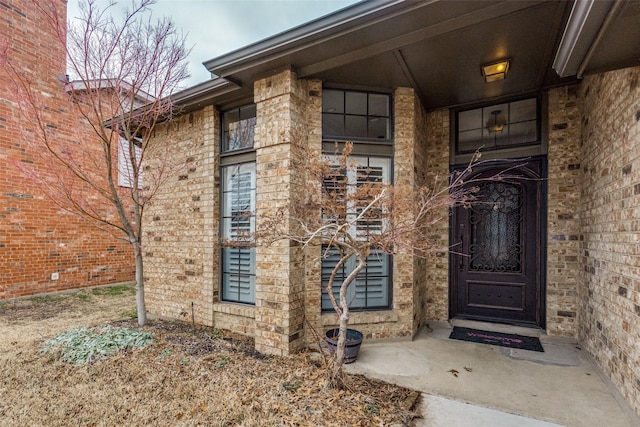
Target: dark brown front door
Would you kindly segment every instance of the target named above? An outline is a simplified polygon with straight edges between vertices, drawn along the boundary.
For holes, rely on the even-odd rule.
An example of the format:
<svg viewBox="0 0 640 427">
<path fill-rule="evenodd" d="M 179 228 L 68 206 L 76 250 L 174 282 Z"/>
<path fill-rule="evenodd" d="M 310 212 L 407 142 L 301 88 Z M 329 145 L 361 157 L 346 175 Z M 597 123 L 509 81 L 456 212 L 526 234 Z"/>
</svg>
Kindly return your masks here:
<svg viewBox="0 0 640 427">
<path fill-rule="evenodd" d="M 479 187 L 478 200 L 467 208 L 459 207 L 454 210 L 452 219 L 451 292 L 451 317 L 544 327 L 543 266 L 542 250 L 544 239 L 542 225 L 543 189 L 543 160 L 530 160 L 514 169 L 514 163 L 495 164 L 475 173 L 473 178 L 480 179 L 472 185 Z M 483 180 L 506 170 L 504 180 Z"/>
</svg>

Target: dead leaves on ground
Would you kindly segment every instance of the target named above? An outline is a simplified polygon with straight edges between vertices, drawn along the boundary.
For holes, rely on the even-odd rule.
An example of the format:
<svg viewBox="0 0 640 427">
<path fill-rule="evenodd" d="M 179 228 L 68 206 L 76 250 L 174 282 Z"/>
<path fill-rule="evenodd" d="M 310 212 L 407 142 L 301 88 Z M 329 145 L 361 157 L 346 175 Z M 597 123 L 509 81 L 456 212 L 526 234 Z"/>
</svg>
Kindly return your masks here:
<svg viewBox="0 0 640 427">
<path fill-rule="evenodd" d="M 64 426 L 71 417 L 79 424 L 132 425 L 209 425 L 220 426 L 253 425 L 379 425 L 410 424 L 420 393 L 361 376 L 349 376 L 348 390 L 337 390 L 326 387 L 326 373 L 315 355 L 305 353 L 287 357 L 271 357 L 255 352 L 252 339 L 224 331 L 214 338 L 211 330 L 199 329 L 194 332 L 191 326 L 174 322 L 151 322 L 143 328 L 155 334 L 154 343 L 147 348 L 126 352 L 85 367 L 74 367 L 38 353 L 38 342 L 16 345 L 13 354 L 0 375 L 0 401 L 0 414 L 12 425 L 28 425 L 35 421 L 51 426 Z M 136 327 L 133 321 L 117 322 L 118 326 Z"/>
<path fill-rule="evenodd" d="M 459 377 L 460 372 L 458 370 L 454 369 L 450 369 L 450 370 L 446 371 L 450 373 L 455 377 Z M 465 371 L 470 373 L 473 372 L 473 369 L 469 367 L 465 366 L 463 368 Z"/>
</svg>

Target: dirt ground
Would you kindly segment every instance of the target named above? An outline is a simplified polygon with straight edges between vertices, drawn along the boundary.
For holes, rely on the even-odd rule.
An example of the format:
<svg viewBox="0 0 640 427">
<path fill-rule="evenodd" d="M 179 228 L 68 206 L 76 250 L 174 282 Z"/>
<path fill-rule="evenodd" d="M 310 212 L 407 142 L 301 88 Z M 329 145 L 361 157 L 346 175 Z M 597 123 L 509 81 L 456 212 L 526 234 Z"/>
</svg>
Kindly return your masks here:
<svg viewBox="0 0 640 427">
<path fill-rule="evenodd" d="M 73 327 L 112 324 L 136 329 L 134 291 L 129 286 L 86 290 L 70 294 L 0 302 L 0 426 L 236 426 L 277 426 L 410 425 L 419 394 L 411 390 L 358 376 L 350 377 L 349 389 L 340 391 L 326 387 L 324 361 L 320 354 L 304 353 L 285 358 L 265 356 L 254 351 L 252 340 L 230 332 L 207 328 L 194 329 L 188 324 L 164 321 L 151 321 L 143 329 L 154 334 L 153 343 L 145 348 L 124 352 L 85 366 L 74 366 L 63 362 L 50 353 L 40 352 L 44 340 Z"/>
</svg>

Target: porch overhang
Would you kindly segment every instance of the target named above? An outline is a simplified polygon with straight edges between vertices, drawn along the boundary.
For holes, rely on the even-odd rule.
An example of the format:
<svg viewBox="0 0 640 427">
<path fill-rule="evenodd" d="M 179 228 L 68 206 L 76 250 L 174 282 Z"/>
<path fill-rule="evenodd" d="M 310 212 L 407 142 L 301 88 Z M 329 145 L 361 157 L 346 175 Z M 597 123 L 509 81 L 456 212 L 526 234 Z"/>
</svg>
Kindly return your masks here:
<svg viewBox="0 0 640 427">
<path fill-rule="evenodd" d="M 427 110 L 467 105 L 489 100 L 535 93 L 543 89 L 576 81 L 581 74 L 635 65 L 640 57 L 639 7 L 637 2 L 578 0 L 574 2 L 556 1 L 431 1 L 372 0 L 362 2 L 204 63 L 215 78 L 233 82 L 236 89 L 214 99 L 221 106 L 251 98 L 255 80 L 286 68 L 292 68 L 299 77 L 320 79 L 327 85 L 387 90 L 397 87 L 413 87 Z M 503 80 L 485 83 L 480 66 L 506 58 L 511 60 L 508 77 Z"/>
</svg>

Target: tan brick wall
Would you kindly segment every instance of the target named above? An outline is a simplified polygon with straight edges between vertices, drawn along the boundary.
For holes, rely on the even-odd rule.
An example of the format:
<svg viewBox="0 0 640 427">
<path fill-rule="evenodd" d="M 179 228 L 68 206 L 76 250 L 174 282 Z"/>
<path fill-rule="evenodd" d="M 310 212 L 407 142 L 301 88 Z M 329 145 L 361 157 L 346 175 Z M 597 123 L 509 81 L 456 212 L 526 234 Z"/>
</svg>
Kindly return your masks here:
<svg viewBox="0 0 640 427">
<path fill-rule="evenodd" d="M 397 88 L 394 94 L 394 185 L 398 187 L 406 186 L 411 188 L 425 181 L 424 172 L 426 156 L 426 125 L 425 121 L 426 115 L 419 99 L 412 88 Z M 399 325 L 398 336 L 414 335 L 422 325 L 425 319 L 426 301 L 425 295 L 426 291 L 426 260 L 419 259 L 407 251 L 394 257 L 394 308 L 399 314 Z M 406 215 L 413 215 L 410 211 Z"/>
<path fill-rule="evenodd" d="M 144 219 L 144 250 L 146 301 L 148 311 L 152 314 L 191 321 L 192 304 L 196 323 L 210 325 L 214 324 L 214 304 L 219 300 L 219 190 L 219 115 L 211 105 L 199 111 L 181 116 L 157 128 L 154 140 L 154 151 L 148 150 L 149 159 L 157 165 L 166 161 L 167 146 L 171 155 L 172 172 L 158 192 L 148 201 Z M 234 325 L 233 312 L 228 310 L 222 314 L 225 324 Z"/>
<path fill-rule="evenodd" d="M 428 184 L 426 179 L 428 148 L 427 138 L 428 132 L 427 115 L 422 104 L 417 96 L 414 97 L 414 137 L 413 146 L 414 156 L 415 184 L 419 186 Z M 414 257 L 413 262 L 414 275 L 413 280 L 413 333 L 416 334 L 425 323 L 427 319 L 427 289 L 428 285 L 427 278 L 428 264 L 427 259 Z"/>
<path fill-rule="evenodd" d="M 22 111 L 16 102 L 18 95 L 11 80 L 4 70 L 0 68 L 0 184 L 0 300 L 10 298 L 98 285 L 134 281 L 134 267 L 131 247 L 114 228 L 111 232 L 99 229 L 98 225 L 63 210 L 47 197 L 43 184 L 24 174 L 18 166 L 23 166 L 37 174 L 47 175 L 47 158 L 28 108 Z M 0 4 L 0 46 L 8 48 L 7 55 L 22 77 L 30 82 L 37 97 L 42 95 L 42 117 L 47 124 L 48 134 L 53 144 L 78 152 L 80 145 L 85 152 L 100 148 L 98 144 L 91 145 L 96 137 L 76 113 L 61 80 L 65 75 L 65 52 L 52 27 L 31 1 L 21 0 L 3 0 Z M 52 3 L 65 23 L 66 1 L 57 0 Z M 53 170 L 56 176 L 64 176 L 65 170 L 59 167 Z M 85 192 L 82 199 L 94 200 L 92 193 Z M 100 203 L 100 210 L 109 211 L 114 208 Z M 59 273 L 59 280 L 51 280 L 51 273 Z"/>
<path fill-rule="evenodd" d="M 581 127 L 580 123 L 581 105 L 576 86 L 566 86 L 550 90 L 548 94 L 548 144 L 547 253 L 547 270 L 546 301 L 547 330 L 550 335 L 554 335 L 577 338 L 577 304 L 578 300 L 580 217 L 579 211 L 581 170 L 580 151 L 580 143 Z"/>
<path fill-rule="evenodd" d="M 321 297 L 322 293 L 321 284 L 321 250 L 319 246 L 310 246 L 305 253 L 305 274 L 304 278 L 305 284 L 305 344 L 308 346 L 323 340 L 322 335 L 324 331 L 323 318 L 321 311 Z M 307 141 L 309 152 L 319 156 L 322 152 L 322 82 L 318 80 L 309 80 L 308 85 L 308 99 L 306 120 L 307 126 Z"/>
<path fill-rule="evenodd" d="M 308 95 L 306 80 L 298 81 L 292 71 L 285 71 L 254 82 L 254 98 L 257 108 L 257 121 L 254 144 L 256 151 L 256 229 L 260 231 L 263 218 L 272 217 L 281 209 L 285 209 L 297 200 L 297 193 L 304 191 L 304 177 L 295 167 L 293 146 L 306 144 L 306 107 Z M 304 346 L 304 260 L 301 248 L 286 240 L 279 240 L 268 245 L 258 245 L 256 249 L 256 289 L 255 328 L 256 350 L 270 354 L 287 354 Z"/>
<path fill-rule="evenodd" d="M 448 257 L 449 231 L 448 210 L 444 208 L 440 216 L 445 219 L 433 228 L 432 237 L 435 246 L 442 248 L 427 258 L 427 290 L 426 294 L 427 302 L 427 320 L 446 321 L 449 317 L 449 261 Z M 427 113 L 426 165 L 425 174 L 427 183 L 447 182 L 449 174 L 450 115 L 448 109 Z"/>
<path fill-rule="evenodd" d="M 582 83 L 581 92 L 584 99 L 584 112 L 582 120 L 582 179 L 581 222 L 582 232 L 580 268 L 581 285 L 579 314 L 580 340 L 583 345 L 635 409 L 640 413 L 640 173 L 640 68 L 636 67 L 588 77 Z"/>
</svg>

